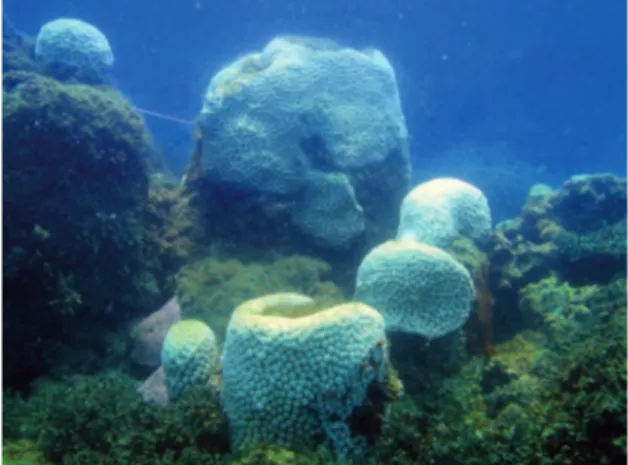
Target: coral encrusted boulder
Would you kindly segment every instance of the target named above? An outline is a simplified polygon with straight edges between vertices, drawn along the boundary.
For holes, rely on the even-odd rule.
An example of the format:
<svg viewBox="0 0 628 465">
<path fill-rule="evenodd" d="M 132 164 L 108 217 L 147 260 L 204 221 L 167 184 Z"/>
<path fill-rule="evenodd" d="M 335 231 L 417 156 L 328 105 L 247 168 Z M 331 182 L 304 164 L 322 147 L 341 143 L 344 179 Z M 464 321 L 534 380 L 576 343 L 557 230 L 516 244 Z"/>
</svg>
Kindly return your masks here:
<svg viewBox="0 0 628 465">
<path fill-rule="evenodd" d="M 227 66 L 214 76 L 206 93 L 199 121 L 203 138 L 202 171 L 206 180 L 231 192 L 246 192 L 259 202 L 281 201 L 286 206 L 287 220 L 293 228 L 315 246 L 335 250 L 347 249 L 381 233 L 380 229 L 395 230 L 399 205 L 408 188 L 410 170 L 407 132 L 394 70 L 385 56 L 377 50 L 357 50 L 341 46 L 329 40 L 303 37 L 280 37 L 271 41 L 261 52 L 249 54 Z"/>
</svg>

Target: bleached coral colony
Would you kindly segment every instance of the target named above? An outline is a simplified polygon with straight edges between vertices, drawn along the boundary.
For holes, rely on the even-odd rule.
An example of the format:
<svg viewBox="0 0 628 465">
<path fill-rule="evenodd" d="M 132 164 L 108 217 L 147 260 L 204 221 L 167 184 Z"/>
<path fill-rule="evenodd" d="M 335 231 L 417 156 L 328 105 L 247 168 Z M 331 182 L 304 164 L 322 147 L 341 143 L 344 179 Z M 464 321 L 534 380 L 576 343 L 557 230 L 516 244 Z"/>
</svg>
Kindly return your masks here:
<svg viewBox="0 0 628 465">
<path fill-rule="evenodd" d="M 444 249 L 455 240 L 462 237 L 481 245 L 485 244 L 491 233 L 491 218 L 488 203 L 481 191 L 469 184 L 453 178 L 439 178 L 417 186 L 403 200 L 397 240 L 387 242 L 373 249 L 363 260 L 358 270 L 354 299 L 370 304 L 384 315 L 387 329 L 420 334 L 429 338 L 439 337 L 462 327 L 469 317 L 475 296 L 473 281 L 468 270 Z"/>
<path fill-rule="evenodd" d="M 299 294 L 279 293 L 245 302 L 235 310 L 229 325 L 222 359 L 223 369 L 222 405 L 229 421 L 232 441 L 235 446 L 268 443 L 290 446 L 299 442 L 306 443 L 321 434 L 329 438 L 338 452 L 344 455 L 354 455 L 361 445 L 352 435 L 349 419 L 355 409 L 366 403 L 369 386 L 373 383 L 385 383 L 389 366 L 386 337 L 383 318 L 377 311 L 362 303 L 349 303 L 321 310 L 317 309 L 312 299 Z"/>
<path fill-rule="evenodd" d="M 402 241 L 389 241 L 373 249 L 365 258 L 359 268 L 354 299 L 367 303 L 384 315 L 387 329 L 420 334 L 429 338 L 435 338 L 460 328 L 468 318 L 474 296 L 473 282 L 466 269 L 446 252 L 436 247 L 409 240 Z"/>
<path fill-rule="evenodd" d="M 484 245 L 491 235 L 491 215 L 487 199 L 479 189 L 469 183 L 453 178 L 437 178 L 430 181 L 420 184 L 411 191 L 402 201 L 400 223 L 397 234 L 398 239 L 410 239 L 439 247 L 445 247 L 458 236 L 462 235 Z"/>
<path fill-rule="evenodd" d="M 391 197 L 394 204 L 406 193 L 410 172 L 407 131 L 394 71 L 386 57 L 377 50 L 358 51 L 321 39 L 294 37 L 280 37 L 273 40 L 259 53 L 249 54 L 224 68 L 210 81 L 200 118 L 200 125 L 204 138 L 203 164 L 204 176 L 212 182 L 249 192 L 282 198 L 289 197 L 290 215 L 294 227 L 316 244 L 329 248 L 347 248 L 364 234 L 369 207 L 382 199 L 372 195 L 365 204 L 366 192 L 382 183 L 382 179 L 367 173 L 395 172 L 394 188 L 378 197 Z M 358 190 L 364 194 L 359 202 Z"/>
<path fill-rule="evenodd" d="M 207 385 L 215 372 L 218 360 L 218 347 L 215 335 L 211 328 L 201 321 L 197 320 L 181 320 L 173 325 L 169 330 L 164 341 L 161 354 L 162 363 L 165 374 L 165 381 L 169 399 L 176 400 L 190 387 Z"/>
<path fill-rule="evenodd" d="M 44 65 L 49 73 L 59 77 L 66 77 L 70 75 L 77 75 L 89 82 L 99 82 L 104 80 L 114 63 L 114 56 L 108 40 L 104 34 L 94 26 L 81 20 L 68 18 L 60 18 L 45 24 L 40 30 L 36 41 L 34 53 L 36 60 Z"/>
</svg>

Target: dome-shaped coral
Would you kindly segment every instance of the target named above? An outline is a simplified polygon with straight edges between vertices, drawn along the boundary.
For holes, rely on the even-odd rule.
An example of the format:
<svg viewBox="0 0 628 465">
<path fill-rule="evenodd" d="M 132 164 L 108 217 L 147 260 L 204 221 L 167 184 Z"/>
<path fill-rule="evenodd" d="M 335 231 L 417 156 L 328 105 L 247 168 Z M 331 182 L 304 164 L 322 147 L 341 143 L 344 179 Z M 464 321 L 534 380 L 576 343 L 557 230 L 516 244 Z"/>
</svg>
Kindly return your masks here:
<svg viewBox="0 0 628 465">
<path fill-rule="evenodd" d="M 162 350 L 162 362 L 166 379 L 166 385 L 169 399 L 175 400 L 182 395 L 187 388 L 194 386 L 207 385 L 216 369 L 218 357 L 218 350 L 215 336 L 212 330 L 204 323 L 198 320 L 182 320 L 172 326 L 166 336 Z"/>
<path fill-rule="evenodd" d="M 491 236 L 491 217 L 487 199 L 481 191 L 469 183 L 453 178 L 438 178 L 417 186 L 408 194 L 402 202 L 400 224 L 398 229 L 397 238 L 402 239 L 410 239 L 443 248 L 450 244 L 453 240 L 460 236 L 466 237 L 474 240 L 481 244 L 485 243 Z"/>
<path fill-rule="evenodd" d="M 47 23 L 40 29 L 35 46 L 35 57 L 37 61 L 43 64 L 51 75 L 58 78 L 64 78 L 72 76 L 88 82 L 102 82 L 113 65 L 114 61 L 114 56 L 106 36 L 94 26 L 78 19 L 60 18 Z"/>
</svg>

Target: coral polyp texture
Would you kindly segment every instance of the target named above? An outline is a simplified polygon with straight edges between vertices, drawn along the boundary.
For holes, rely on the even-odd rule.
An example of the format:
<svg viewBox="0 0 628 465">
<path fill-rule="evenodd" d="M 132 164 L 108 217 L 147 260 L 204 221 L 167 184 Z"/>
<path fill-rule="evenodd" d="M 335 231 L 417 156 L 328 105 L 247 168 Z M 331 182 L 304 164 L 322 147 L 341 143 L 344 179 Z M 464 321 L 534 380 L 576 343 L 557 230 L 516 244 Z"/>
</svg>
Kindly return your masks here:
<svg viewBox="0 0 628 465">
<path fill-rule="evenodd" d="M 378 312 L 362 303 L 348 303 L 318 311 L 313 300 L 303 295 L 291 293 L 279 293 L 244 302 L 234 312 L 228 328 L 222 359 L 222 380 L 221 403 L 229 421 L 232 444 L 237 447 L 268 443 L 286 446 L 302 443 L 312 443 L 315 437 L 322 435 L 330 440 L 337 452 L 343 455 L 353 455 L 360 446 L 360 440 L 352 434 L 349 420 L 354 410 L 367 403 L 367 392 L 371 383 L 385 383 L 389 366 L 383 318 Z"/>
<path fill-rule="evenodd" d="M 313 241 L 334 247 L 343 247 L 350 243 L 356 238 L 361 236 L 365 228 L 365 221 L 362 207 L 357 202 L 354 190 L 347 176 L 339 173 L 327 173 L 317 172 L 311 174 L 307 186 L 304 191 L 302 202 L 295 204 L 291 213 L 293 222 L 300 230 L 308 232 Z"/>
<path fill-rule="evenodd" d="M 91 83 L 103 82 L 114 63 L 114 56 L 106 36 L 94 26 L 81 20 L 68 18 L 60 18 L 47 23 L 41 28 L 37 37 L 34 52 L 36 60 L 42 64 L 51 75 L 58 78 L 65 78 L 73 76 Z"/>
<path fill-rule="evenodd" d="M 376 50 L 359 51 L 319 39 L 291 37 L 280 37 L 273 40 L 259 53 L 250 54 L 229 65 L 214 76 L 207 90 L 199 122 L 204 138 L 202 164 L 205 178 L 211 182 L 231 189 L 287 198 L 295 204 L 292 209 L 294 226 L 320 245 L 333 248 L 345 245 L 362 234 L 362 212 L 356 203 L 360 199 L 369 205 L 361 206 L 374 216 L 379 203 L 391 201 L 395 211 L 401 198 L 406 193 L 410 170 L 408 148 L 408 137 L 393 68 L 384 55 Z M 308 217 L 319 216 L 321 221 L 340 223 L 339 210 L 349 212 L 348 225 L 329 228 L 323 231 Z M 389 190 L 380 196 L 370 195 L 384 184 Z M 319 192 L 317 186 L 322 183 L 328 187 Z M 386 176 L 395 177 L 395 182 L 387 181 Z M 337 176 L 348 175 L 346 181 Z"/>
<path fill-rule="evenodd" d="M 481 191 L 469 183 L 453 178 L 438 178 L 418 185 L 404 199 L 401 208 L 400 222 L 397 234 L 397 239 L 410 239 L 439 247 L 445 247 L 458 237 L 462 236 L 474 240 L 480 245 L 485 244 L 491 237 L 491 215 L 487 200 Z"/>
<path fill-rule="evenodd" d="M 209 383 L 216 370 L 218 358 L 218 348 L 216 338 L 212 330 L 204 322 L 197 320 L 182 320 L 173 325 L 167 333 L 162 349 L 162 362 L 165 374 L 166 385 L 169 399 L 176 400 L 188 389 L 195 386 L 203 386 Z"/>
<path fill-rule="evenodd" d="M 471 311 L 474 294 L 473 282 L 467 270 L 451 256 L 439 248 L 409 240 L 387 242 L 372 250 L 364 259 L 358 269 L 354 299 L 367 304 L 381 313 L 384 317 L 387 330 L 419 334 L 429 338 L 437 338 L 460 328 L 467 320 Z"/>
</svg>

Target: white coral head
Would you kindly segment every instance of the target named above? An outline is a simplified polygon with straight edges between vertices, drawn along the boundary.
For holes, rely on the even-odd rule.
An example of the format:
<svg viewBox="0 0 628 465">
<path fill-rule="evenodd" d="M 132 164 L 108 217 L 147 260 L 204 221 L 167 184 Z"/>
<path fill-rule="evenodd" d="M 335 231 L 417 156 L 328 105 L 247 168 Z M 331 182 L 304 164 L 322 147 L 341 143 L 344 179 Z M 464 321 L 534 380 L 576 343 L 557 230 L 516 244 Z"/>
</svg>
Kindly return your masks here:
<svg viewBox="0 0 628 465">
<path fill-rule="evenodd" d="M 382 313 L 388 330 L 420 334 L 429 338 L 436 338 L 460 328 L 467 320 L 471 310 L 474 297 L 474 288 L 472 280 L 467 270 L 446 252 L 436 247 L 410 240 L 402 240 L 387 242 L 373 249 L 364 259 L 359 267 L 356 282 L 355 300 L 364 302 Z"/>
<path fill-rule="evenodd" d="M 415 187 L 404 199 L 401 207 L 400 222 L 397 235 L 397 239 L 409 239 L 444 248 L 460 235 L 476 241 L 481 246 L 490 238 L 492 228 L 491 215 L 487 199 L 479 189 L 468 183 L 455 178 L 436 178 Z"/>
</svg>

